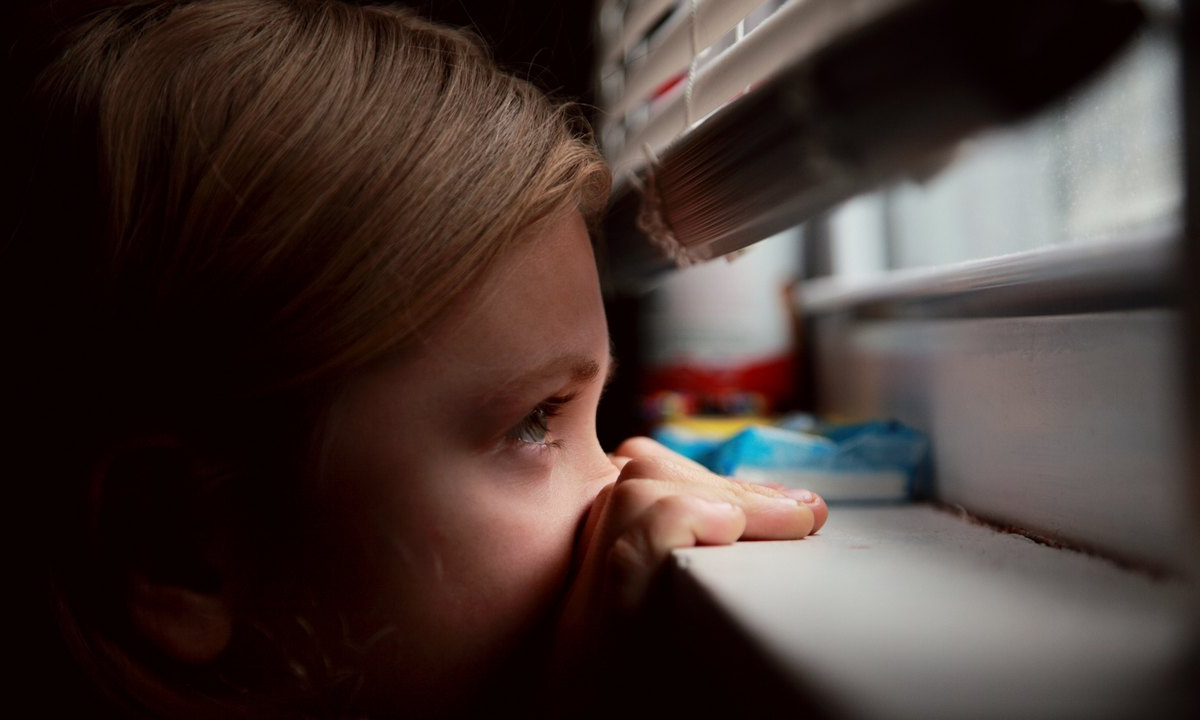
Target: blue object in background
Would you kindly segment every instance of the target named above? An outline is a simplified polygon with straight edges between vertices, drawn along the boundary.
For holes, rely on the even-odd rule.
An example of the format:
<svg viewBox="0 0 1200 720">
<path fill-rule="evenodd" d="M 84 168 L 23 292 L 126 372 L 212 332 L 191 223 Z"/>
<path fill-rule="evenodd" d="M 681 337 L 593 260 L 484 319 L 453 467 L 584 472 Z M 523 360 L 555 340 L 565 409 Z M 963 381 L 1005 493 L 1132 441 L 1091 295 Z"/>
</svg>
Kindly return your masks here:
<svg viewBox="0 0 1200 720">
<path fill-rule="evenodd" d="M 816 425 L 806 433 L 775 426 L 751 426 L 724 440 L 692 435 L 683 430 L 666 426 L 656 433 L 656 440 L 701 463 L 716 473 L 761 482 L 808 488 L 823 495 L 827 501 L 902 501 L 911 499 L 917 490 L 930 445 L 925 435 L 896 421 L 878 420 L 852 424 Z"/>
<path fill-rule="evenodd" d="M 847 469 L 895 468 L 913 472 L 927 455 L 929 443 L 925 435 L 896 421 L 879 420 L 847 425 L 835 425 L 817 431 L 837 445 L 836 467 Z"/>
<path fill-rule="evenodd" d="M 696 459 L 714 472 L 724 475 L 734 475 L 740 467 L 831 469 L 837 455 L 837 444 L 833 441 L 821 436 L 797 432 L 769 426 L 757 426 L 745 429 Z"/>
</svg>

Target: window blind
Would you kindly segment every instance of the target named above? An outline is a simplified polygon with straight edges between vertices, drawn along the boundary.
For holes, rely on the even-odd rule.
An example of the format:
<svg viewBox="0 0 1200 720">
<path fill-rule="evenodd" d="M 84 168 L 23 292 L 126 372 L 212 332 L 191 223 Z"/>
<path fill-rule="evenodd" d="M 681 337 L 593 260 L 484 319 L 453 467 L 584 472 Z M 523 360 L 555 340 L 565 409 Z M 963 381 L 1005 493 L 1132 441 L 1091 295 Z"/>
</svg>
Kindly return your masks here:
<svg viewBox="0 0 1200 720">
<path fill-rule="evenodd" d="M 1134 32 L 1144 16 L 1132 0 L 662 0 L 603 0 L 599 9 L 600 139 L 614 171 L 613 206 L 606 226 L 615 285 L 636 288 L 673 264 L 687 265 L 731 252 L 822 212 L 837 203 L 904 174 L 926 172 L 964 137 L 984 127 L 1022 117 L 1063 93 L 1114 54 Z"/>
</svg>

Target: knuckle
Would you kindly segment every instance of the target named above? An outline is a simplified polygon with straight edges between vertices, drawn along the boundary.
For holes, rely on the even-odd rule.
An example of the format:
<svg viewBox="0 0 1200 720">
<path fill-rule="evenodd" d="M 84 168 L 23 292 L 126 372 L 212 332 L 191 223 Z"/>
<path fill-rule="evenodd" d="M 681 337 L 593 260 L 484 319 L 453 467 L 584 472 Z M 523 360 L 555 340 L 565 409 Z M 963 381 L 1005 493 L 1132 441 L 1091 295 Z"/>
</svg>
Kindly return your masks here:
<svg viewBox="0 0 1200 720">
<path fill-rule="evenodd" d="M 689 502 L 684 496 L 677 494 L 668 494 L 656 499 L 651 506 L 652 525 L 664 525 L 673 522 L 689 510 Z"/>
<path fill-rule="evenodd" d="M 636 457 L 649 454 L 661 449 L 661 445 L 649 437 L 641 436 L 636 436 L 627 439 L 621 443 L 614 454 L 632 457 Z"/>
<path fill-rule="evenodd" d="M 653 503 L 661 493 L 658 489 L 655 481 L 642 477 L 633 477 L 618 481 L 611 489 L 609 501 L 615 512 L 623 515 L 627 515 L 642 511 Z"/>
<path fill-rule="evenodd" d="M 645 571 L 651 560 L 644 543 L 640 539 L 640 533 L 626 533 L 616 539 L 611 546 L 607 554 L 607 562 L 610 573 L 619 578 L 626 577 Z"/>
<path fill-rule="evenodd" d="M 660 460 L 653 458 L 641 457 L 632 459 L 624 465 L 619 474 L 618 479 L 619 483 L 635 479 L 657 478 L 663 471 L 663 466 Z"/>
</svg>

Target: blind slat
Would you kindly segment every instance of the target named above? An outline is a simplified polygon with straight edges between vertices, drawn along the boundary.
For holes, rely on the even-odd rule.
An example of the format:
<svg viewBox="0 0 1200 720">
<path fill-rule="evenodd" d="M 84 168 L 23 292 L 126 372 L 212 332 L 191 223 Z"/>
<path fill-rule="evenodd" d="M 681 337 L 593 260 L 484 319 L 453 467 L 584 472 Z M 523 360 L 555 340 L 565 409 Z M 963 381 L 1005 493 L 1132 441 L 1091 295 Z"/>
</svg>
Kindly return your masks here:
<svg viewBox="0 0 1200 720">
<path fill-rule="evenodd" d="M 1145 17 L 1134 0 L 880 0 L 809 0 L 788 5 L 771 17 L 695 79 L 692 101 L 697 114 L 721 107 L 704 121 L 684 129 L 679 94 L 652 110 L 656 121 L 636 130 L 615 162 L 614 204 L 606 225 L 616 272 L 634 286 L 679 261 L 698 261 L 736 250 L 831 208 L 837 203 L 927 165 L 973 131 L 1026 116 L 1067 91 L 1109 59 L 1130 39 Z M 744 78 L 729 67 L 762 68 L 787 64 L 742 95 Z M 647 169 L 639 147 L 644 141 L 656 149 L 654 166 Z M 675 130 L 657 135 L 664 117 Z M 770 59 L 786 47 L 788 63 Z"/>
<path fill-rule="evenodd" d="M 829 38 L 846 32 L 913 0 L 793 0 L 784 5 L 738 43 L 702 68 L 693 80 L 691 115 L 693 121 L 706 116 L 736 97 L 748 88 L 764 81 L 785 67 L 799 61 Z M 612 161 L 618 177 L 645 163 L 644 145 L 659 153 L 668 143 L 688 132 L 688 114 L 683 88 L 677 89 L 651 107 L 648 119 L 639 127 L 631 128 L 622 147 Z"/>
<path fill-rule="evenodd" d="M 687 70 L 693 61 L 694 54 L 706 51 L 731 31 L 752 11 L 764 4 L 762 0 L 697 0 L 693 14 L 688 3 L 683 3 L 651 41 L 647 54 L 626 68 L 624 91 L 607 109 L 610 123 L 617 122 L 634 104 L 648 100 L 655 89 Z"/>
<path fill-rule="evenodd" d="M 678 0 L 642 0 L 630 4 L 626 10 L 620 36 L 615 38 L 615 42 L 605 44 L 604 56 L 609 63 L 619 59 L 621 54 L 638 44 L 646 34 L 663 15 L 669 12 L 678 12 Z"/>
</svg>

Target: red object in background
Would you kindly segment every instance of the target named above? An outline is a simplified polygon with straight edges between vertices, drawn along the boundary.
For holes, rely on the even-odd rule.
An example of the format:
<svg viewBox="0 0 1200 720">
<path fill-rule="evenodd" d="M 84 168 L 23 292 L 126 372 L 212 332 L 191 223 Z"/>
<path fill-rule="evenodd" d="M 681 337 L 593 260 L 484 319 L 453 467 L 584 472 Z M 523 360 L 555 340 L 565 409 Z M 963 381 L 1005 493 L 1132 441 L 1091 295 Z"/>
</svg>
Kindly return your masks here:
<svg viewBox="0 0 1200 720">
<path fill-rule="evenodd" d="M 679 73 L 660 84 L 653 92 L 651 96 L 651 100 L 655 100 L 665 95 L 682 82 L 687 76 L 687 71 Z"/>
<path fill-rule="evenodd" d="M 798 272 L 799 231 L 788 231 L 754 245 L 730 261 L 716 260 L 682 270 L 664 279 L 648 297 L 642 311 L 642 376 L 639 383 L 649 419 L 693 407 L 696 414 L 767 415 L 793 408 L 799 364 L 796 354 L 795 317 L 791 289 Z"/>
<path fill-rule="evenodd" d="M 795 388 L 796 360 L 789 355 L 736 365 L 706 367 L 698 365 L 678 364 L 649 368 L 643 382 L 644 394 L 649 395 L 665 392 L 677 392 L 694 396 L 702 404 L 720 404 L 732 396 L 753 394 L 761 397 L 769 410 L 786 407 L 792 398 Z"/>
</svg>

